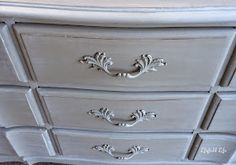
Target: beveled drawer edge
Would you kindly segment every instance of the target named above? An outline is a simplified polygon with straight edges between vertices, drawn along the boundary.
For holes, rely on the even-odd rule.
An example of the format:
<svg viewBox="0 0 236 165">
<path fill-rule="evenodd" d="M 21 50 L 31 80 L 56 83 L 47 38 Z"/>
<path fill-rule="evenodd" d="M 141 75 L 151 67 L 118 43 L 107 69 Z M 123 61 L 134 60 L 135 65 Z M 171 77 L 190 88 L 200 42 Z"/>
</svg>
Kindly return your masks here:
<svg viewBox="0 0 236 165">
<path fill-rule="evenodd" d="M 124 92 L 108 91 L 90 90 L 76 89 L 46 88 L 38 88 L 37 90 L 42 97 L 48 97 L 52 96 L 59 97 L 68 97 L 89 98 L 94 98 L 101 99 L 103 98 L 111 100 L 122 99 L 134 100 L 141 99 L 147 100 L 166 99 L 176 99 L 181 98 L 185 99 L 200 98 L 208 97 L 210 93 L 206 92 Z M 109 96 L 113 96 L 112 98 Z"/>
<path fill-rule="evenodd" d="M 5 133 L 7 138 L 11 144 L 11 142 L 9 139 L 12 133 L 13 137 L 15 133 L 40 133 L 42 139 L 43 139 L 45 147 L 46 147 L 47 151 L 50 156 L 55 156 L 57 152 L 55 144 L 50 134 L 50 131 L 43 127 L 36 127 L 24 126 L 20 126 L 18 127 L 14 127 L 5 129 Z M 14 145 L 10 144 L 13 146 L 14 149 Z"/>
<path fill-rule="evenodd" d="M 32 165 L 36 163 L 43 162 L 48 162 L 48 163 L 52 162 L 56 163 L 73 164 L 92 165 L 90 164 L 97 165 L 111 165 L 111 163 L 115 165 L 219 165 L 219 164 L 211 162 L 202 162 L 190 161 L 172 162 L 142 162 L 128 163 L 113 161 L 111 162 L 110 160 L 109 162 L 98 160 L 90 160 L 82 158 L 75 158 L 63 156 L 49 157 L 42 157 L 38 156 L 40 157 L 25 157 L 23 158 L 24 160 L 25 161 Z"/>
<path fill-rule="evenodd" d="M 102 27 L 84 26 L 64 25 L 42 24 L 18 23 L 12 26 L 17 36 L 20 37 L 23 35 L 35 36 L 48 37 L 59 37 L 78 38 L 105 39 L 109 39 L 109 40 L 113 39 L 117 40 L 130 39 L 138 40 L 139 39 L 148 39 L 152 40 L 152 39 L 156 40 L 157 39 L 161 40 L 170 39 L 188 39 L 211 38 L 223 38 L 228 37 L 230 38 L 234 36 L 235 32 L 234 28 L 230 27 L 210 28 L 209 27 L 205 28 L 186 27 L 178 28 L 163 28 L 159 29 L 149 28 L 134 28 L 131 30 L 128 28 L 112 28 Z M 35 29 L 37 29 L 37 34 L 35 30 Z"/>
<path fill-rule="evenodd" d="M 213 95 L 212 102 L 211 100 L 209 107 L 208 105 L 208 109 L 202 122 L 200 126 L 203 130 L 208 130 L 210 126 L 215 114 L 217 111 L 219 104 L 220 106 L 221 101 L 226 100 L 236 100 L 236 92 L 218 92 L 220 93 L 216 93 Z"/>
<path fill-rule="evenodd" d="M 15 72 L 17 77 L 19 81 L 24 82 L 28 82 L 28 76 L 25 70 L 24 66 L 22 62 L 22 56 L 19 54 L 20 50 L 18 50 L 15 44 L 11 34 L 10 30 L 7 25 L 1 25 L 0 23 L 0 37 L 3 41 L 3 43 L 5 47 L 7 54 L 10 60 Z"/>
<path fill-rule="evenodd" d="M 135 133 L 115 132 L 108 132 L 96 131 L 92 131 L 73 129 L 69 129 L 53 128 L 52 131 L 53 134 L 57 136 L 57 135 L 61 135 L 78 136 L 84 136 L 93 137 L 91 136 L 98 137 L 107 137 L 116 139 L 120 138 L 139 139 L 148 139 L 152 138 L 159 139 L 166 138 L 170 139 L 187 138 L 190 140 L 192 136 L 192 134 L 190 133 L 153 133 L 150 132 L 146 133 Z M 177 136 L 172 136 L 175 135 Z"/>
<path fill-rule="evenodd" d="M 202 144 L 203 140 L 207 139 L 207 140 L 211 139 L 209 140 L 216 140 L 229 141 L 236 142 L 236 134 L 218 133 L 212 133 L 204 132 L 206 133 L 201 133 L 197 134 L 193 143 L 190 149 L 190 151 L 188 157 L 190 160 L 194 160 L 197 154 L 200 147 L 201 147 L 201 142 Z M 231 158 L 233 155 L 232 153 Z"/>
<path fill-rule="evenodd" d="M 232 53 L 232 55 L 229 61 L 225 70 L 225 72 L 221 79 L 220 84 L 222 87 L 226 87 L 230 85 L 230 83 L 233 78 L 233 76 L 236 76 L 236 47 L 235 47 Z"/>
</svg>

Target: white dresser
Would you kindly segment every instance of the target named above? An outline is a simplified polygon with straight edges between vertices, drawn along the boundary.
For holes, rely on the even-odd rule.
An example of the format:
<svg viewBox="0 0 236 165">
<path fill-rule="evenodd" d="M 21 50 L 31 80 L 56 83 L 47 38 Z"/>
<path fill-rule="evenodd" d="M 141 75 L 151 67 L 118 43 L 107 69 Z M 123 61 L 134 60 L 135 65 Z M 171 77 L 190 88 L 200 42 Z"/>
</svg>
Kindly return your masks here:
<svg viewBox="0 0 236 165">
<path fill-rule="evenodd" d="M 236 0 L 227 0 L 198 1 L 192 0 L 146 0 L 126 1 L 102 0 L 98 2 L 94 0 L 42 0 L 38 1 L 26 0 L 0 0 L 0 162 L 21 162 L 27 164 L 32 164 L 43 162 L 86 165 L 189 165 L 236 164 L 236 5 Z"/>
</svg>

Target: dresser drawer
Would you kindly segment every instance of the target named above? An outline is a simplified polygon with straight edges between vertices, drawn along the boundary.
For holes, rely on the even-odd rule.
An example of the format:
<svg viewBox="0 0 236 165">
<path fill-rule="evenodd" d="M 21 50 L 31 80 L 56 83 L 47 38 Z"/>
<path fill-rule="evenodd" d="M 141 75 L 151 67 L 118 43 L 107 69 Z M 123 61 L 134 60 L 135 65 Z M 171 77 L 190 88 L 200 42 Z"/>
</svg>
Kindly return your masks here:
<svg viewBox="0 0 236 165">
<path fill-rule="evenodd" d="M 0 128 L 0 162 L 11 161 L 20 161 L 20 157 L 19 159 L 18 156 L 17 156 L 15 151 L 14 150 L 11 146 L 7 139 L 6 138 L 4 134 L 4 132 L 2 128 Z"/>
<path fill-rule="evenodd" d="M 8 52 L 6 44 L 7 44 L 5 40 L 6 40 L 4 28 L 5 28 L 4 24 L 0 24 L 0 83 L 3 82 L 17 82 L 18 80 L 17 75 L 12 64 L 10 59 L 9 52 Z"/>
<path fill-rule="evenodd" d="M 32 91 L 28 88 L 11 87 L 0 87 L 0 126 L 4 127 L 25 126 L 36 126 L 38 121 L 38 125 L 42 123 L 37 107 L 33 101 Z M 36 121 L 37 118 L 37 123 Z"/>
<path fill-rule="evenodd" d="M 213 134 L 200 134 L 199 138 L 200 138 L 201 141 L 200 146 L 197 153 L 195 157 L 195 160 L 202 161 L 209 161 L 219 163 L 226 163 L 229 161 L 236 150 L 236 136 L 231 135 Z"/>
<path fill-rule="evenodd" d="M 19 128 L 12 128 L 6 131 L 6 136 L 9 141 L 15 150 L 19 157 L 20 156 L 50 156 L 55 155 L 55 151 L 52 149 L 51 144 L 52 144 L 46 130 L 45 129 L 35 128 L 23 128 L 17 127 Z"/>
<path fill-rule="evenodd" d="M 123 90 L 169 90 L 183 91 L 190 90 L 209 90 L 214 84 L 218 73 L 223 63 L 234 34 L 234 30 L 229 28 L 215 29 L 140 29 L 97 28 L 87 27 L 52 26 L 40 25 L 25 25 L 17 24 L 14 27 L 22 47 L 28 60 L 28 64 L 31 64 L 35 74 L 34 77 L 38 80 L 40 85 L 55 86 L 74 87 L 94 89 Z"/>
<path fill-rule="evenodd" d="M 226 93 L 221 93 L 217 94 L 217 95 L 213 101 L 212 105 L 209 111 L 212 111 L 213 117 L 212 115 L 212 119 L 208 127 L 209 130 L 214 131 L 234 131 L 232 132 L 236 131 L 236 92 L 230 92 Z M 207 126 L 204 127 L 207 128 Z"/>
<path fill-rule="evenodd" d="M 173 94 L 169 93 L 165 94 L 161 93 L 147 93 L 107 92 L 100 92 L 81 90 L 69 90 L 49 89 L 45 88 L 43 89 L 39 89 L 39 92 L 46 104 L 50 116 L 55 127 L 77 128 L 84 129 L 118 131 L 140 131 L 144 132 L 161 131 L 183 131 L 183 130 L 191 132 L 195 128 L 196 128 L 203 111 L 205 103 L 208 97 L 208 94 Z"/>
<path fill-rule="evenodd" d="M 73 157 L 87 159 L 91 160 L 116 161 L 129 161 L 133 162 L 138 161 L 138 162 L 169 161 L 173 161 L 182 160 L 189 144 L 191 136 L 190 134 L 154 134 L 150 133 L 142 134 L 134 133 L 136 134 L 114 133 L 115 134 L 109 133 L 87 132 L 70 130 L 55 129 L 53 131 L 59 143 L 60 147 L 62 151 L 62 155 L 66 157 Z"/>
</svg>

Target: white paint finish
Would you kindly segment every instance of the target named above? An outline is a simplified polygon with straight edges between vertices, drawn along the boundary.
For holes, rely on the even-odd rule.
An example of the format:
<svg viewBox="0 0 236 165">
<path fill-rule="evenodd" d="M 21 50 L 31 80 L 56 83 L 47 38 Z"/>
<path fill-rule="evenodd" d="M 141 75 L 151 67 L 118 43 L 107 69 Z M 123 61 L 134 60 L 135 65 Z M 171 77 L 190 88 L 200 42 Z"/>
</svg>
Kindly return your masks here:
<svg viewBox="0 0 236 165">
<path fill-rule="evenodd" d="M 209 130 L 214 131 L 227 131 L 227 132 L 231 131 L 236 131 L 236 93 L 234 92 L 230 92 L 226 93 L 220 93 L 216 95 L 219 97 L 220 101 L 212 120 L 210 126 L 209 125 Z"/>
<path fill-rule="evenodd" d="M 38 128 L 14 128 L 6 131 L 6 135 L 9 141 L 12 145 L 16 152 L 19 156 L 49 156 L 49 154 L 45 143 L 42 135 L 46 130 Z"/>
<path fill-rule="evenodd" d="M 22 126 L 27 126 L 25 125 L 32 126 L 36 126 L 37 124 L 36 122 L 33 114 L 27 100 L 26 95 L 28 95 L 29 90 L 28 88 L 10 87 L 0 87 L 0 114 L 1 112 L 0 119 L 0 125 L 5 127 Z"/>
<path fill-rule="evenodd" d="M 235 151 L 236 149 L 236 136 L 234 135 L 214 134 L 200 134 L 200 139 L 201 137 L 202 141 L 194 160 L 201 161 L 207 161 L 221 163 L 226 163 L 228 162 Z"/>
<path fill-rule="evenodd" d="M 202 114 L 208 95 L 207 93 L 203 94 L 165 94 L 143 93 L 134 93 L 136 94 L 117 92 L 91 92 L 80 90 L 76 91 L 64 90 L 60 90 L 40 89 L 39 92 L 46 103 L 50 116 L 55 127 L 61 127 L 85 129 L 115 131 L 135 132 L 140 131 L 144 132 L 163 131 L 186 131 L 190 132 L 197 127 L 197 124 Z M 131 120 L 130 115 L 138 109 L 142 109 L 148 112 L 153 112 L 157 114 L 157 118 L 153 118 L 148 121 L 140 122 L 133 127 L 128 128 L 122 127 L 114 126 L 104 120 L 88 115 L 87 112 L 91 110 L 97 110 L 101 108 L 107 108 L 115 113 L 115 118 L 127 120 Z"/>
<path fill-rule="evenodd" d="M 0 2 L 0 13 L 3 17 L 2 20 L 10 19 L 14 18 L 14 21 L 21 22 L 61 24 L 85 25 L 90 26 L 129 27 L 210 27 L 214 26 L 218 27 L 220 26 L 224 27 L 229 26 L 231 27 L 236 25 L 236 19 L 235 21 L 236 13 L 235 2 L 231 0 L 218 1 L 218 0 L 207 2 L 202 0 L 198 1 L 191 0 L 191 1 L 183 0 L 185 1 L 173 1 L 169 2 L 162 0 L 161 2 L 153 0 L 145 1 L 146 2 L 140 0 L 137 2 L 123 0 L 118 2 L 104 0 L 98 3 L 91 1 L 80 0 L 72 3 L 65 5 L 65 1 L 60 1 L 60 4 L 54 4 L 59 1 L 50 1 L 50 3 L 45 1 L 31 3 L 27 3 L 5 2 Z"/>
<path fill-rule="evenodd" d="M 124 90 L 169 90 L 181 91 L 192 90 L 208 90 L 214 85 L 216 77 L 223 63 L 229 47 L 232 41 L 234 33 L 234 29 L 167 29 L 163 30 L 153 29 L 124 29 L 72 27 L 25 25 L 16 25 L 15 28 L 18 34 L 18 39 L 21 40 L 21 46 L 26 48 L 28 54 L 35 73 L 40 85 L 61 86 L 65 86 L 95 89 Z M 92 55 L 98 51 L 103 51 L 114 60 L 114 66 L 111 66 L 112 69 L 130 71 L 135 60 L 142 54 L 151 54 L 154 58 L 161 57 L 167 62 L 167 66 L 158 68 L 158 72 L 152 72 L 146 73 L 135 79 L 127 79 L 110 77 L 101 71 L 88 69 L 89 65 L 77 63 L 83 55 Z"/>
<path fill-rule="evenodd" d="M 64 156 L 69 157 L 84 158 L 84 159 L 105 161 L 114 162 L 121 162 L 105 154 L 91 149 L 95 145 L 109 144 L 115 147 L 116 151 L 127 152 L 128 148 L 135 145 L 139 145 L 145 147 L 147 147 L 151 150 L 143 154 L 137 155 L 131 159 L 123 162 L 137 162 L 141 163 L 143 162 L 166 161 L 180 161 L 183 157 L 184 152 L 185 152 L 190 140 L 191 134 L 152 134 L 148 133 L 144 134 L 125 134 L 113 133 L 115 134 L 108 133 L 84 132 L 69 130 L 63 130 L 57 129 L 53 130 L 58 140 Z"/>
</svg>

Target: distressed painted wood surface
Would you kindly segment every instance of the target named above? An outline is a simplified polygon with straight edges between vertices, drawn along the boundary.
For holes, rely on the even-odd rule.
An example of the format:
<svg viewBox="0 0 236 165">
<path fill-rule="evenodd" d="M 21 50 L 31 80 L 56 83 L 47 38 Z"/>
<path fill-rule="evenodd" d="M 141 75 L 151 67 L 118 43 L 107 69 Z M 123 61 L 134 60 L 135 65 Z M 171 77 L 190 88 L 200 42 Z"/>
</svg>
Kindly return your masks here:
<svg viewBox="0 0 236 165">
<path fill-rule="evenodd" d="M 33 68 L 35 77 L 41 86 L 77 87 L 81 88 L 113 90 L 138 91 L 142 90 L 149 91 L 161 90 L 170 91 L 208 91 L 212 85 L 213 87 L 219 71 L 225 59 L 235 33 L 233 29 L 178 29 L 174 30 L 168 29 L 115 29 L 76 27 L 66 27 L 35 25 L 16 25 L 15 28 L 22 48 L 25 48 L 25 54 Z M 163 58 L 167 64 L 166 66 L 158 67 L 156 72 L 147 72 L 133 79 L 118 77 L 112 77 L 101 71 L 94 69 L 89 69 L 90 65 L 78 63 L 85 54 L 92 56 L 98 51 L 105 52 L 107 56 L 112 58 L 113 65 L 108 68 L 117 72 L 129 72 L 133 70 L 134 61 L 139 58 L 142 54 L 149 54 L 156 58 Z"/>
</svg>

